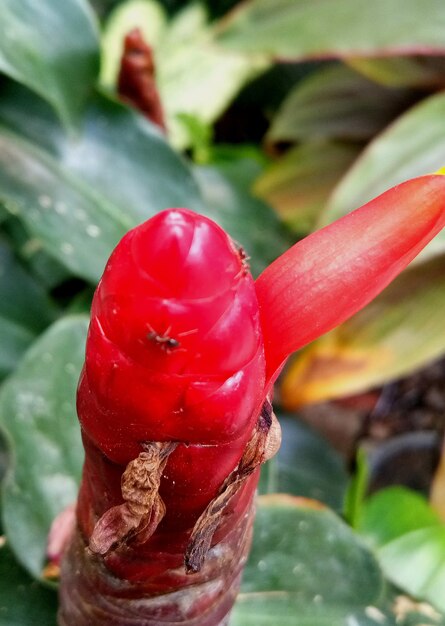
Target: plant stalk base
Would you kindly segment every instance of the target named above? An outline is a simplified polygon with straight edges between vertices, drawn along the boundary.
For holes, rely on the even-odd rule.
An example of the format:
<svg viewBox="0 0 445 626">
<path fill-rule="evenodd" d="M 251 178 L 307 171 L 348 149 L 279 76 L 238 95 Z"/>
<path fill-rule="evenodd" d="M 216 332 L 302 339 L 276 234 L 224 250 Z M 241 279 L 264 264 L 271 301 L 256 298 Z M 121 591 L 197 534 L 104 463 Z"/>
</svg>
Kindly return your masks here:
<svg viewBox="0 0 445 626">
<path fill-rule="evenodd" d="M 60 590 L 60 608 L 58 616 L 58 626 L 227 626 L 231 609 L 237 595 L 243 569 L 251 542 L 254 507 L 252 500 L 247 510 L 221 541 L 209 550 L 202 570 L 194 574 L 186 574 L 184 567 L 167 570 L 162 577 L 165 590 L 160 591 L 159 580 L 150 580 L 139 583 L 132 582 L 118 578 L 107 569 L 102 557 L 91 553 L 82 534 L 77 528 L 62 564 L 62 582 Z"/>
</svg>

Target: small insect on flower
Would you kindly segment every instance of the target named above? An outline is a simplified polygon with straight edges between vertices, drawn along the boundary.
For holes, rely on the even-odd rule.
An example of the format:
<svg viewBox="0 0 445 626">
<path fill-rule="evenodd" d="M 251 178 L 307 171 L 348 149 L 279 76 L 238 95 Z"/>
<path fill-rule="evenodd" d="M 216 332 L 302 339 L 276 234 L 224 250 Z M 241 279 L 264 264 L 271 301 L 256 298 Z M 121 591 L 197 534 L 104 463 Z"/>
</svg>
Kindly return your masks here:
<svg viewBox="0 0 445 626">
<path fill-rule="evenodd" d="M 169 352 L 175 349 L 180 347 L 180 342 L 176 339 L 169 336 L 169 332 L 172 332 L 170 327 L 166 330 L 164 334 L 159 334 L 149 326 L 151 330 L 147 335 L 147 339 L 160 346 L 164 351 Z"/>
<path fill-rule="evenodd" d="M 169 336 L 171 331 L 171 327 L 169 326 L 166 331 L 162 334 L 157 333 L 148 323 L 149 332 L 147 335 L 147 339 L 159 346 L 163 350 L 168 353 L 181 347 L 181 342 L 177 339 Z M 193 330 L 182 332 L 177 335 L 177 337 L 183 337 L 197 332 L 197 329 L 193 329 Z"/>
</svg>

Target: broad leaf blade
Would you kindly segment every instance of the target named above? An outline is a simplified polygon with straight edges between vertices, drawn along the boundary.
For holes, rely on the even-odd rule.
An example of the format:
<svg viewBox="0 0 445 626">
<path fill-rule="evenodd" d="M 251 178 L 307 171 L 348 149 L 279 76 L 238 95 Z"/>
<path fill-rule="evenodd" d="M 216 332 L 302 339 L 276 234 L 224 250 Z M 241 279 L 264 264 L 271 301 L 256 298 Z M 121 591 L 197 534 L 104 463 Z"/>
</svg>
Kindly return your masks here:
<svg viewBox="0 0 445 626">
<path fill-rule="evenodd" d="M 383 191 L 407 179 L 436 171 L 445 165 L 445 128 L 443 122 L 445 111 L 445 95 L 439 94 L 427 99 L 406 113 L 371 143 L 338 186 L 318 224 L 324 225 L 349 212 Z M 429 246 L 421 258 L 441 252 L 445 249 L 445 236 L 442 232 Z"/>
<path fill-rule="evenodd" d="M 0 238 L 0 341 L 2 348 L 0 354 L 0 378 L 14 369 L 25 350 L 37 335 L 41 331 L 54 319 L 56 312 L 55 307 L 47 297 L 40 285 L 29 275 L 16 258 L 7 242 Z"/>
<path fill-rule="evenodd" d="M 382 546 L 405 534 L 425 528 L 441 526 L 441 522 L 438 516 L 428 504 L 424 497 L 418 493 L 403 487 L 396 486 L 384 489 L 369 498 L 365 504 L 358 529 L 375 546 Z"/>
<path fill-rule="evenodd" d="M 17 211 L 30 233 L 45 246 L 46 250 L 74 273 L 92 281 L 98 281 L 105 263 L 114 246 L 133 224 L 106 202 L 100 200 L 96 194 L 79 179 L 66 173 L 57 161 L 30 143 L 0 127 L 0 196 L 17 207 Z M 34 174 L 29 176 L 28 171 Z"/>
<path fill-rule="evenodd" d="M 445 581 L 445 527 L 436 514 L 428 506 L 426 501 L 417 494 L 401 488 L 389 488 L 372 496 L 363 510 L 362 524 L 360 529 L 376 546 L 379 559 L 388 578 L 401 588 L 418 597 L 430 600 L 440 611 L 445 611 L 445 602 L 443 592 Z"/>
<path fill-rule="evenodd" d="M 291 90 L 276 115 L 267 136 L 268 142 L 297 141 L 312 139 L 333 139 L 365 140 L 374 135 L 388 124 L 412 100 L 412 96 L 408 90 L 386 88 L 368 79 L 344 65 L 333 65 L 314 73 Z"/>
<path fill-rule="evenodd" d="M 63 319 L 50 328 L 31 348 L 12 377 L 4 384 L 0 396 L 0 427 L 4 429 L 11 453 L 11 464 L 4 483 L 2 507 L 5 531 L 11 546 L 23 566 L 36 577 L 40 577 L 45 561 L 46 540 L 50 525 L 54 518 L 63 508 L 76 500 L 83 453 L 75 408 L 75 393 L 79 374 L 84 357 L 84 348 L 87 326 L 87 317 L 73 317 Z"/>
<path fill-rule="evenodd" d="M 339 179 L 350 167 L 360 152 L 360 147 L 344 143 L 331 141 L 304 143 L 291 149 L 282 157 L 270 165 L 256 181 L 254 187 L 255 193 L 269 203 L 286 223 L 299 235 L 306 234 L 313 228 L 318 219 Z"/>
<path fill-rule="evenodd" d="M 389 87 L 412 87 L 416 88 L 433 87 L 443 87 L 445 82 L 445 59 L 441 56 L 416 56 L 404 57 L 393 56 L 385 58 L 350 58 L 346 60 L 347 64 L 373 81 Z"/>
<path fill-rule="evenodd" d="M 282 495 L 261 497 L 255 524 L 254 541 L 244 575 L 241 593 L 237 601 L 230 624 L 234 626 L 257 624 L 272 626 L 283 624 L 295 626 L 322 626 L 328 625 L 343 626 L 352 615 L 371 604 L 380 602 L 384 589 L 384 585 L 380 570 L 372 555 L 354 536 L 351 530 L 333 513 L 316 502 Z"/>
<path fill-rule="evenodd" d="M 50 102 L 66 125 L 73 125 L 94 85 L 99 66 L 99 45 L 97 29 L 91 10 L 85 0 L 64 0 L 60 3 L 49 0 L 2 0 L 0 7 L 1 36 L 0 41 L 0 70 L 27 86 Z"/>
<path fill-rule="evenodd" d="M 266 62 L 222 48 L 215 39 L 214 31 L 209 22 L 203 5 L 195 2 L 183 9 L 174 19 L 161 41 L 157 51 L 158 67 L 158 81 L 161 98 L 165 106 L 168 130 L 174 145 L 181 148 L 190 146 L 190 136 L 178 117 L 184 113 L 195 116 L 203 122 L 208 124 L 215 121 L 246 83 L 270 65 Z"/>
<path fill-rule="evenodd" d="M 0 626 L 56 626 L 57 597 L 54 592 L 37 584 L 16 562 L 7 543 L 0 547 Z"/>
<path fill-rule="evenodd" d="M 62 132 L 50 110 L 40 99 L 34 98 L 25 90 L 8 85 L 0 101 L 0 118 L 8 127 L 44 149 L 56 158 L 66 171 L 79 177 L 110 204 L 116 205 L 121 213 L 136 221 L 142 221 L 167 207 L 186 206 L 191 209 L 201 210 L 201 197 L 186 161 L 173 151 L 157 128 L 137 113 L 100 93 L 92 98 L 86 110 L 78 136 L 72 138 Z"/>
<path fill-rule="evenodd" d="M 255 53 L 265 53 L 275 57 L 294 59 L 329 57 L 370 56 L 385 54 L 441 53 L 445 48 L 445 5 L 439 0 L 374 0 L 370 2 L 366 0 L 313 0 L 309 2 L 302 0 L 251 0 L 232 13 L 222 26 L 220 41 L 232 49 Z"/>
<path fill-rule="evenodd" d="M 444 255 L 408 269 L 391 284 L 386 290 L 364 309 L 349 320 L 320 339 L 296 357 L 288 369 L 282 383 L 282 399 L 286 408 L 294 408 L 300 405 L 354 394 L 408 374 L 441 356 L 445 349 L 445 257 Z"/>
<path fill-rule="evenodd" d="M 157 130 L 146 120 L 119 104 L 99 95 L 89 105 L 79 135 L 75 138 L 66 136 L 44 103 L 23 90 L 10 86 L 0 104 L 0 120 L 15 132 L 0 127 L 1 155 L 0 196 L 12 204 L 32 235 L 41 241 L 45 249 L 76 274 L 94 282 L 99 279 L 106 261 L 113 248 L 126 231 L 161 210 L 173 206 L 187 206 L 192 209 L 202 210 L 200 195 L 195 182 L 185 163 L 168 145 Z"/>
</svg>

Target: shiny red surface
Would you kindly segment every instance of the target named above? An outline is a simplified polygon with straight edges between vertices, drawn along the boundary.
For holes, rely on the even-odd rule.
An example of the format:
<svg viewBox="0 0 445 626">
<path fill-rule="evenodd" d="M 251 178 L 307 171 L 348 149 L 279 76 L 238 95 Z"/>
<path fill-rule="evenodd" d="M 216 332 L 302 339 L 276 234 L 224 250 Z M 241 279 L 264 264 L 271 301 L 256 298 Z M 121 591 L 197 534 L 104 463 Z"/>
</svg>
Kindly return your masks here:
<svg viewBox="0 0 445 626">
<path fill-rule="evenodd" d="M 94 297 L 84 370 L 80 382 L 78 398 L 79 417 L 84 431 L 110 459 L 124 464 L 131 460 L 143 441 L 180 441 L 186 444 L 213 445 L 233 443 L 239 454 L 258 417 L 253 412 L 261 399 L 264 387 L 265 365 L 257 301 L 252 277 L 244 266 L 240 253 L 226 234 L 213 222 L 190 211 L 180 209 L 163 212 L 127 234 L 112 254 Z"/>
<path fill-rule="evenodd" d="M 126 465 L 142 451 L 142 442 L 159 441 L 181 442 L 169 458 L 161 481 L 160 494 L 166 506 L 166 515 L 153 536 L 145 544 L 111 552 L 105 559 L 107 566 L 118 576 L 133 580 L 151 580 L 150 585 L 157 589 L 167 569 L 181 567 L 190 533 L 198 517 L 218 492 L 221 485 L 240 460 L 258 417 L 257 408 L 263 400 L 265 377 L 264 352 L 254 283 L 240 252 L 223 230 L 207 218 L 181 208 L 161 213 L 128 233 L 113 252 L 94 297 L 84 367 L 78 388 L 78 411 L 83 433 L 86 455 L 82 485 L 78 505 L 78 519 L 85 537 L 89 537 L 98 518 L 110 508 L 121 502 L 120 479 Z M 251 504 L 257 480 L 254 474 L 227 509 L 215 541 L 219 541 Z M 181 585 L 189 584 L 190 579 L 181 573 Z"/>
</svg>

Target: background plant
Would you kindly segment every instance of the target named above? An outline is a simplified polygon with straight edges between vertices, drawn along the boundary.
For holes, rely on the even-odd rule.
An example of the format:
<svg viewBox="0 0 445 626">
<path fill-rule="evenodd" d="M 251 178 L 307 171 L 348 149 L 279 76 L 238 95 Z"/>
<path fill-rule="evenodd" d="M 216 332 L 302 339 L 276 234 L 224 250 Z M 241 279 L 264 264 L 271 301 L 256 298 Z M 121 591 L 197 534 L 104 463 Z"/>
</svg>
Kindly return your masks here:
<svg viewBox="0 0 445 626">
<path fill-rule="evenodd" d="M 257 0 L 226 16 L 229 2 L 200 4 L 141 0 L 95 3 L 101 25 L 87 1 L 5 0 L 0 8 L 0 201 L 1 239 L 0 322 L 1 356 L 0 422 L 6 439 L 0 459 L 5 475 L 2 498 L 2 524 L 7 538 L 0 552 L 0 625 L 54 624 L 56 597 L 44 570 L 46 535 L 53 516 L 74 499 L 82 461 L 73 399 L 82 357 L 91 294 L 110 251 L 127 229 L 169 206 L 188 206 L 215 219 L 249 251 L 255 274 L 297 238 L 343 214 L 405 178 L 438 170 L 445 163 L 444 104 L 445 9 L 439 0 L 336 0 L 332 2 Z M 354 531 L 340 517 L 348 477 L 342 460 L 327 444 L 293 417 L 285 417 L 285 443 L 277 462 L 264 473 L 254 547 L 231 625 L 443 624 L 443 523 L 419 497 L 401 491 L 367 500 L 364 476 L 350 487 L 346 513 Z M 368 308 L 297 356 L 283 380 L 282 397 L 288 411 L 305 402 L 358 392 L 409 372 L 444 353 L 444 234 Z M 117 101 L 115 79 L 121 35 L 137 24 L 154 47 L 159 90 L 169 122 L 167 138 L 137 112 Z M 294 497 L 271 495 L 279 492 L 314 498 L 328 505 L 328 509 Z M 429 602 L 414 602 L 408 594 Z"/>
</svg>

